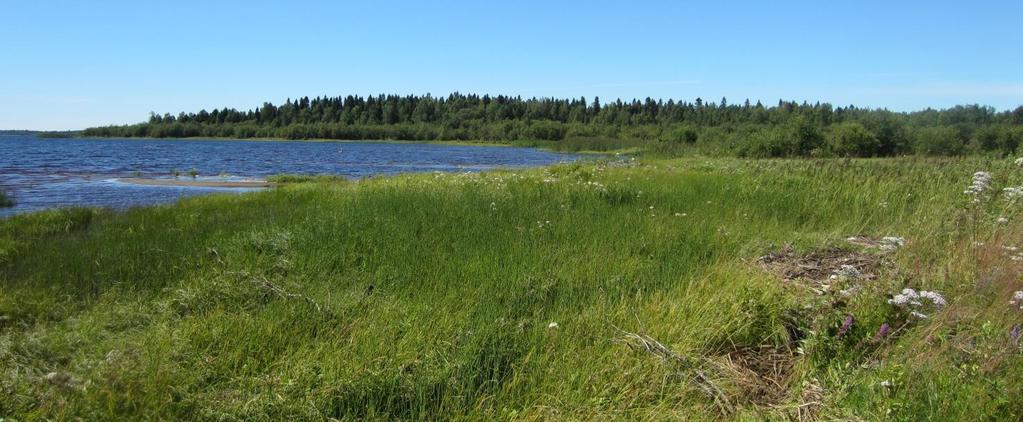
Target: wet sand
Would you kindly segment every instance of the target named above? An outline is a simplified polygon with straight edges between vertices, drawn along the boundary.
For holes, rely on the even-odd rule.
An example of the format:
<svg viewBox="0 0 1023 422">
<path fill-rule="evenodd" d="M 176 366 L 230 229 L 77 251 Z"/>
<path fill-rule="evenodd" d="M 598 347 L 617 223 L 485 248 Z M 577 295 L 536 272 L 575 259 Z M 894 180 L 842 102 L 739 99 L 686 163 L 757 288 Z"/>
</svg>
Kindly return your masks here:
<svg viewBox="0 0 1023 422">
<path fill-rule="evenodd" d="M 138 178 L 122 178 L 117 180 L 124 183 L 153 186 L 172 186 L 195 187 L 237 188 L 263 188 L 276 186 L 276 184 L 269 182 L 260 180 L 242 181 L 214 180 L 198 180 L 176 179 L 160 179 Z"/>
</svg>

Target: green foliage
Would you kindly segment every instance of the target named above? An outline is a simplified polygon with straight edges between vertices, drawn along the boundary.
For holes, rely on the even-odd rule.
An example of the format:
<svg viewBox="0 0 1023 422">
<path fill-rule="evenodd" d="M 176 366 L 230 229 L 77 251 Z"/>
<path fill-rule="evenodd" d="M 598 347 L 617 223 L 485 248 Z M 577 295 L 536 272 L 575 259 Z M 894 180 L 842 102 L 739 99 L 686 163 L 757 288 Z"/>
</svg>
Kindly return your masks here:
<svg viewBox="0 0 1023 422">
<path fill-rule="evenodd" d="M 1019 141 L 1019 111 L 999 112 L 977 105 L 904 113 L 781 101 L 774 107 L 726 102 L 642 100 L 588 103 L 585 98 L 566 99 L 453 94 L 446 97 L 392 95 L 303 98 L 278 105 L 267 103 L 256 109 L 245 111 L 225 108 L 174 115 L 151 115 L 148 122 L 134 125 L 91 128 L 83 132 L 85 136 L 263 138 L 296 139 L 455 141 L 563 143 L 570 140 L 574 145 L 555 149 L 600 151 L 607 138 L 674 156 L 694 152 L 716 155 L 743 155 L 757 157 L 819 156 L 833 154 L 845 156 L 894 156 L 916 151 L 928 155 L 991 151 L 1010 153 Z M 976 132 L 974 149 L 941 147 L 916 141 L 932 128 L 954 126 L 966 140 Z M 593 145 L 578 145 L 585 140 L 593 140 Z M 857 130 L 842 124 L 859 124 Z"/>
<path fill-rule="evenodd" d="M 280 174 L 276 175 L 267 176 L 266 181 L 273 183 L 286 184 L 304 183 L 323 182 L 331 182 L 335 183 L 347 181 L 343 176 L 331 175 L 314 175 L 292 174 Z"/>
<path fill-rule="evenodd" d="M 879 155 L 881 150 L 881 144 L 877 137 L 862 125 L 858 123 L 843 123 L 831 126 L 828 135 L 828 147 L 832 155 L 843 157 L 857 156 L 864 157 Z"/>
<path fill-rule="evenodd" d="M 916 132 L 915 147 L 917 153 L 924 155 L 957 155 L 963 153 L 965 149 L 965 142 L 959 130 L 951 126 L 923 128 Z"/>
</svg>

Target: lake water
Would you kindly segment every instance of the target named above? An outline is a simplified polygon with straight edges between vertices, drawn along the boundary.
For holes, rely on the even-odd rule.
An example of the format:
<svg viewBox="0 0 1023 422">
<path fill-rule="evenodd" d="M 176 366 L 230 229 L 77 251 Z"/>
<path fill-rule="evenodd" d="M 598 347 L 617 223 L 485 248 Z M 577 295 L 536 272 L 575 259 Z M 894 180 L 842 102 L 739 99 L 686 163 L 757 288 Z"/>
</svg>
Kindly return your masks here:
<svg viewBox="0 0 1023 422">
<path fill-rule="evenodd" d="M 171 178 L 172 171 L 179 171 L 184 179 L 192 179 L 186 174 L 193 169 L 197 171 L 200 179 L 256 179 L 281 173 L 342 175 L 353 178 L 409 172 L 443 171 L 448 172 L 480 171 L 493 168 L 538 166 L 575 160 L 578 156 L 525 148 L 465 146 L 413 143 L 208 140 L 170 140 L 101 138 L 79 139 L 45 139 L 32 136 L 0 135 L 0 186 L 15 198 L 15 207 L 0 209 L 0 216 L 27 211 L 66 206 L 95 206 L 121 208 L 140 205 L 171 202 L 181 197 L 216 192 L 238 192 L 246 189 L 172 186 L 145 186 L 122 182 L 121 178 Z"/>
</svg>

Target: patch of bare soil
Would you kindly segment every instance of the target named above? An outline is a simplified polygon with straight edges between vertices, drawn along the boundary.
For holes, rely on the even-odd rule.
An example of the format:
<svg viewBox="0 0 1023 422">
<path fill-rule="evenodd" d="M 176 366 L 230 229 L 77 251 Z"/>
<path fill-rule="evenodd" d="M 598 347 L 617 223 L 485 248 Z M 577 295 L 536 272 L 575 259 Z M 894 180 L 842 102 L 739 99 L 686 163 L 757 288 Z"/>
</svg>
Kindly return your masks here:
<svg viewBox="0 0 1023 422">
<path fill-rule="evenodd" d="M 797 253 L 790 245 L 786 245 L 782 250 L 770 253 L 757 259 L 757 263 L 769 272 L 786 281 L 800 281 L 807 282 L 817 287 L 829 285 L 837 278 L 857 279 L 862 281 L 875 279 L 878 271 L 882 265 L 883 255 L 873 254 L 833 247 L 828 247 L 809 251 L 805 253 Z"/>
</svg>

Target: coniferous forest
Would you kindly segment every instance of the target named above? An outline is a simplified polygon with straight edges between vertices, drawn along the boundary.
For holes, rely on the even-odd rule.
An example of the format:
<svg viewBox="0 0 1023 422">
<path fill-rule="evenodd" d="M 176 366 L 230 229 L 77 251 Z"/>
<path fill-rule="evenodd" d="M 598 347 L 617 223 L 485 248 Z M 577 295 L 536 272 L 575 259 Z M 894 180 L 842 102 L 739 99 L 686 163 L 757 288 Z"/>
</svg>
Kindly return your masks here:
<svg viewBox="0 0 1023 422">
<path fill-rule="evenodd" d="M 153 113 L 147 122 L 131 125 L 89 128 L 82 133 L 86 136 L 150 137 L 165 138 L 201 137 L 366 140 L 459 141 L 532 143 L 562 150 L 603 150 L 638 147 L 669 153 L 693 151 L 705 154 L 762 157 L 834 156 L 955 155 L 979 153 L 1014 154 L 1023 142 L 1023 105 L 1011 111 L 998 111 L 991 107 L 970 105 L 906 112 L 781 101 L 770 106 L 748 100 L 735 104 L 723 98 L 719 101 L 640 100 L 604 102 L 600 100 L 474 95 L 454 93 L 446 97 L 393 95 L 302 98 L 277 105 L 266 103 L 254 110 L 216 109 L 174 115 Z"/>
</svg>

